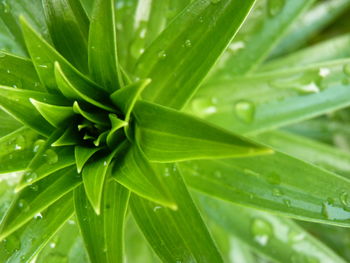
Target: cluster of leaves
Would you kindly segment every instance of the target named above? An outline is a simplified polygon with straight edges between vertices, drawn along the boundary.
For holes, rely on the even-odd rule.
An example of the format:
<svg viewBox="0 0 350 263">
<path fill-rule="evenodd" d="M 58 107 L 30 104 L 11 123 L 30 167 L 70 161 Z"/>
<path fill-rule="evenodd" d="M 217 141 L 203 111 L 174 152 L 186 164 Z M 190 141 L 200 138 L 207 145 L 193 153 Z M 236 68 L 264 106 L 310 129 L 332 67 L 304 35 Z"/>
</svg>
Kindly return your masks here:
<svg viewBox="0 0 350 263">
<path fill-rule="evenodd" d="M 35 0 L 28 2 L 3 0 L 0 4 L 0 107 L 0 171 L 2 175 L 0 183 L 0 262 L 158 262 L 266 262 L 344 262 L 349 259 L 347 230 L 339 230 L 339 226 L 350 227 L 350 166 L 348 117 L 346 107 L 350 105 L 350 36 L 344 33 L 347 29 L 346 11 L 350 8 L 350 0 L 189 0 L 165 1 L 147 0 Z M 297 223 L 288 218 L 299 219 L 310 223 Z"/>
</svg>

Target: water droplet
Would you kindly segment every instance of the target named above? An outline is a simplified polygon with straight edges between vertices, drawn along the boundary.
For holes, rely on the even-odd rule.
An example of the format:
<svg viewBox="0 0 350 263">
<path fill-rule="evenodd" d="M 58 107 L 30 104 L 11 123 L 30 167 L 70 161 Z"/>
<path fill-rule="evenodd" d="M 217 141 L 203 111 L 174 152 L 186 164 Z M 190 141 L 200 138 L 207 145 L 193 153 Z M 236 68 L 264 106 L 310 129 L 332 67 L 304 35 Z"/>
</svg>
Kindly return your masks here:
<svg viewBox="0 0 350 263">
<path fill-rule="evenodd" d="M 198 115 L 203 117 L 211 115 L 217 112 L 217 106 L 216 108 L 217 100 L 214 98 L 206 98 L 202 97 L 204 98 L 198 98 L 194 99 L 191 106 L 192 106 L 192 110 Z"/>
<path fill-rule="evenodd" d="M 187 39 L 184 44 L 184 47 L 188 48 L 192 47 L 192 43 L 191 40 Z"/>
<path fill-rule="evenodd" d="M 272 192 L 273 196 L 279 197 L 283 195 L 282 191 L 280 189 L 276 188 L 274 188 Z"/>
<path fill-rule="evenodd" d="M 20 249 L 21 245 L 20 239 L 14 234 L 13 234 L 9 236 L 1 242 L 3 244 L 5 251 L 9 254 L 11 254 Z"/>
<path fill-rule="evenodd" d="M 162 60 L 164 60 L 167 56 L 166 52 L 163 50 L 158 53 L 158 58 Z"/>
<path fill-rule="evenodd" d="M 320 68 L 319 71 L 319 76 L 323 77 L 327 77 L 331 72 L 329 68 Z"/>
<path fill-rule="evenodd" d="M 40 68 L 45 69 L 49 68 L 47 67 L 49 66 L 45 64 L 41 64 L 37 66 Z"/>
<path fill-rule="evenodd" d="M 26 183 L 31 183 L 37 178 L 37 174 L 33 172 L 26 172 L 24 175 L 24 179 Z"/>
<path fill-rule="evenodd" d="M 288 199 L 283 199 L 283 203 L 289 208 L 291 207 L 291 201 Z"/>
<path fill-rule="evenodd" d="M 288 233 L 288 240 L 290 243 L 294 243 L 297 242 L 302 241 L 305 237 L 304 233 L 297 232 L 293 230 L 290 230 Z"/>
<path fill-rule="evenodd" d="M 237 118 L 244 122 L 249 123 L 253 121 L 255 114 L 255 105 L 251 102 L 244 100 L 240 100 L 242 101 L 238 101 L 235 105 L 235 111 Z"/>
<path fill-rule="evenodd" d="M 58 162 L 58 157 L 57 153 L 53 150 L 51 149 L 47 149 L 49 150 L 46 150 L 44 155 L 46 159 L 46 161 L 50 164 L 54 164 Z"/>
<path fill-rule="evenodd" d="M 33 152 L 38 152 L 38 151 L 45 143 L 45 141 L 40 139 L 36 141 L 35 141 L 33 149 Z"/>
<path fill-rule="evenodd" d="M 273 234 L 273 230 L 270 224 L 266 221 L 260 218 L 256 218 L 258 219 L 254 219 L 251 226 L 251 230 L 254 237 L 254 240 L 262 246 L 264 246 L 268 243 L 271 238 Z"/>
<path fill-rule="evenodd" d="M 106 166 L 107 166 L 108 162 L 107 164 L 107 161 L 104 161 L 103 165 Z"/>
<path fill-rule="evenodd" d="M 38 220 L 36 219 L 42 219 L 43 217 L 41 213 L 40 212 L 34 215 L 34 219 Z"/>
<path fill-rule="evenodd" d="M 234 42 L 229 45 L 228 50 L 232 52 L 232 53 L 236 53 L 236 52 L 245 48 L 245 43 L 242 41 L 236 41 L 238 42 Z"/>
<path fill-rule="evenodd" d="M 273 17 L 280 13 L 282 10 L 285 4 L 285 0 L 268 0 L 268 14 L 272 17 Z"/>
<path fill-rule="evenodd" d="M 311 82 L 311 83 L 304 85 L 296 87 L 295 88 L 298 93 L 303 94 L 307 94 L 318 93 L 320 92 L 320 88 L 319 87 L 315 82 Z"/>
<path fill-rule="evenodd" d="M 29 210 L 29 206 L 26 200 L 22 199 L 20 199 L 18 203 L 18 207 L 23 211 L 25 212 Z"/>
<path fill-rule="evenodd" d="M 15 141 L 15 150 L 20 150 L 24 148 L 26 143 L 25 138 L 21 135 L 17 137 Z"/>
<path fill-rule="evenodd" d="M 350 77 L 350 62 L 349 64 L 345 64 L 343 67 L 343 71 L 346 75 Z"/>
<path fill-rule="evenodd" d="M 52 242 L 49 244 L 50 248 L 55 248 L 56 247 L 56 243 Z"/>
<path fill-rule="evenodd" d="M 322 203 L 321 211 L 321 215 L 327 219 L 334 220 L 345 220 L 350 219 L 350 212 L 347 211 L 342 208 L 332 205 L 328 200 Z"/>
<path fill-rule="evenodd" d="M 30 186 L 30 189 L 35 192 L 39 190 L 39 186 L 36 184 L 34 184 Z"/>
<path fill-rule="evenodd" d="M 154 213 L 155 212 L 162 208 L 161 206 L 155 206 L 153 209 Z"/>
<path fill-rule="evenodd" d="M 167 166 L 164 171 L 164 176 L 166 177 L 170 176 L 170 170 Z"/>
</svg>

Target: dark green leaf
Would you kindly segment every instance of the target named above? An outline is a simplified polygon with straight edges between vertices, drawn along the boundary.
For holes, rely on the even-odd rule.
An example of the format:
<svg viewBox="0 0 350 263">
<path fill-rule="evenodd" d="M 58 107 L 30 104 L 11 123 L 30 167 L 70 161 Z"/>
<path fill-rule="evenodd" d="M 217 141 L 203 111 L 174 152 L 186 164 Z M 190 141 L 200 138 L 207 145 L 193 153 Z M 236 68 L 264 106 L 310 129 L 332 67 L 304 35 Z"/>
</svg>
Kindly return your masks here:
<svg viewBox="0 0 350 263">
<path fill-rule="evenodd" d="M 90 25 L 88 50 L 89 56 L 89 65 L 90 73 L 95 81 L 100 84 L 107 91 L 112 92 L 123 86 L 118 64 L 117 51 L 116 29 L 115 20 L 115 4 L 113 0 L 96 0 L 91 18 L 91 23 Z"/>
<path fill-rule="evenodd" d="M 73 105 L 73 109 L 75 113 L 82 115 L 84 118 L 96 124 L 104 125 L 108 125 L 108 117 L 106 116 L 107 114 L 106 112 L 102 113 L 90 112 L 89 111 L 82 108 L 76 100 Z"/>
<path fill-rule="evenodd" d="M 171 109 L 142 101 L 138 101 L 133 112 L 136 119 L 136 138 L 137 142 L 149 160 L 157 162 L 167 162 L 182 161 L 192 159 L 203 159 L 235 157 L 271 153 L 271 150 L 258 145 L 253 142 L 221 129 L 194 117 L 176 111 Z"/>
<path fill-rule="evenodd" d="M 79 173 L 83 170 L 82 169 L 86 163 L 86 162 L 98 151 L 102 149 L 96 147 L 92 148 L 85 147 L 81 146 L 75 146 L 74 150 L 75 154 L 75 159 L 78 173 Z"/>
</svg>

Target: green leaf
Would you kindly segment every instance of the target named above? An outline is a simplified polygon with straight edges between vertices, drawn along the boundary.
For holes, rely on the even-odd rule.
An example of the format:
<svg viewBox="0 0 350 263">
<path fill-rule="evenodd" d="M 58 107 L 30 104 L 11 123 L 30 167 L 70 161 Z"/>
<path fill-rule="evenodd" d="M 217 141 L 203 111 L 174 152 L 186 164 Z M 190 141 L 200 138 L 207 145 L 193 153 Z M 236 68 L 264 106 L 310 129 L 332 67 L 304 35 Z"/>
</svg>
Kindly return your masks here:
<svg viewBox="0 0 350 263">
<path fill-rule="evenodd" d="M 61 197 L 70 192 L 81 183 L 81 178 L 76 175 L 73 168 L 71 167 L 61 170 L 23 190 L 18 194 L 8 210 L 4 218 L 1 223 L 0 239 L 2 240 L 21 227 L 37 214 L 41 212 L 48 207 L 61 198 Z"/>
<path fill-rule="evenodd" d="M 123 239 L 124 219 L 126 214 L 126 210 L 129 197 L 129 192 L 116 182 L 110 181 L 106 185 L 103 208 L 100 215 L 97 216 L 86 195 L 83 187 L 77 188 L 74 193 L 75 201 L 75 208 L 80 228 L 91 262 L 97 262 L 101 263 L 108 262 L 114 263 L 123 262 Z"/>
<path fill-rule="evenodd" d="M 135 107 L 133 112 L 136 119 L 136 140 L 148 159 L 154 162 L 171 162 L 188 160 L 193 159 L 203 159 L 235 157 L 268 153 L 272 153 L 269 149 L 265 148 L 239 136 L 228 132 L 194 117 L 178 112 L 174 110 L 139 100 Z"/>
<path fill-rule="evenodd" d="M 0 123 L 2 124 L 0 128 L 0 138 L 4 137 L 4 136 L 9 134 L 17 129 L 21 128 L 22 126 L 22 124 L 15 119 L 0 108 Z"/>
<path fill-rule="evenodd" d="M 53 133 L 46 141 L 38 140 L 35 144 L 33 151 L 36 154 L 27 167 L 26 172 L 16 187 L 16 192 L 34 183 L 59 170 L 72 165 L 75 163 L 74 155 L 72 147 L 51 147 L 52 142 L 56 140 L 58 135 L 60 134 L 60 131 Z"/>
<path fill-rule="evenodd" d="M 189 185 L 207 194 L 242 205 L 273 212 L 281 215 L 303 220 L 343 226 L 349 226 L 350 220 L 350 214 L 347 203 L 342 201 L 343 189 L 346 193 L 350 183 L 349 179 L 340 176 L 284 154 L 276 152 L 275 155 L 235 159 L 204 161 L 194 161 L 180 164 L 181 169 Z"/>
<path fill-rule="evenodd" d="M 286 70 L 253 75 L 248 77 L 228 79 L 209 84 L 201 90 L 189 106 L 188 111 L 204 118 L 208 121 L 238 133 L 251 134 L 270 130 L 321 115 L 328 112 L 346 107 L 350 105 L 347 99 L 350 91 L 348 81 L 350 74 L 347 70 L 350 64 L 350 59 L 339 60 Z"/>
<path fill-rule="evenodd" d="M 102 200 L 103 190 L 108 169 L 113 158 L 120 152 L 123 147 L 123 145 L 114 150 L 113 152 L 103 152 L 98 153 L 91 157 L 91 158 L 84 167 L 82 171 L 82 174 L 85 191 L 88 198 L 97 215 L 101 214 L 100 213 L 101 201 Z"/>
<path fill-rule="evenodd" d="M 0 50 L 0 78 L 1 76 L 0 84 L 6 86 L 17 88 L 21 88 L 30 90 L 45 91 L 45 88 L 42 87 L 32 62 L 29 60 Z"/>
<path fill-rule="evenodd" d="M 108 125 L 108 118 L 106 117 L 107 113 L 106 112 L 102 113 L 91 112 L 82 108 L 76 100 L 73 104 L 73 108 L 74 112 L 81 115 L 86 119 L 94 123 L 102 125 Z"/>
<path fill-rule="evenodd" d="M 125 116 L 125 121 L 128 122 L 130 118 L 130 115 L 136 103 L 136 102 L 139 98 L 141 93 L 147 86 L 152 81 L 149 79 L 145 79 L 147 80 L 142 80 L 129 85 L 122 89 L 120 89 L 114 92 L 110 97 L 115 106 L 116 106 L 122 111 Z"/>
<path fill-rule="evenodd" d="M 76 166 L 77 166 L 77 171 L 79 174 L 82 170 L 87 161 L 98 151 L 102 149 L 97 147 L 91 148 L 80 146 L 75 146 L 74 150 Z"/>
<path fill-rule="evenodd" d="M 64 224 L 73 214 L 74 210 L 73 197 L 71 193 L 64 196 L 54 203 L 46 210 L 36 215 L 31 221 L 15 232 L 6 238 L 6 242 L 3 241 L 0 245 L 0 255 L 2 260 L 6 260 L 7 263 L 30 262 L 44 247 L 48 243 L 50 239 Z M 11 255 L 7 252 L 12 250 L 14 251 Z"/>
<path fill-rule="evenodd" d="M 81 137 L 80 139 L 78 128 L 73 125 L 69 125 L 63 132 L 59 138 L 50 145 L 55 147 L 64 146 L 73 146 L 79 143 L 80 143 Z"/>
<path fill-rule="evenodd" d="M 115 4 L 113 0 L 96 0 L 94 6 L 93 12 L 91 17 L 91 21 L 89 35 L 88 51 L 89 55 L 89 65 L 90 73 L 95 81 L 100 84 L 107 91 L 112 92 L 123 86 L 120 70 L 118 65 L 117 50 L 116 28 L 115 21 Z"/>
<path fill-rule="evenodd" d="M 226 74 L 237 76 L 243 75 L 253 70 L 265 59 L 269 52 L 282 37 L 284 33 L 303 11 L 304 11 L 316 0 L 272 1 L 258 1 L 257 4 L 251 15 L 229 47 L 226 60 L 223 64 L 223 68 L 219 69 L 216 75 L 214 76 Z M 254 18 L 254 14 L 259 12 L 259 13 Z"/>
<path fill-rule="evenodd" d="M 89 25 L 89 20 L 80 2 L 76 0 L 62 0 L 56 1 L 48 0 L 44 0 L 43 3 L 47 25 L 53 42 L 57 50 L 69 61 L 76 67 L 84 73 L 88 72 L 87 48 Z"/>
<path fill-rule="evenodd" d="M 74 112 L 71 106 L 62 106 L 50 104 L 38 101 L 30 97 L 30 101 L 36 109 L 52 126 L 56 127 L 60 127 L 60 125 L 66 121 L 74 116 Z"/>
<path fill-rule="evenodd" d="M 339 262 L 346 263 L 338 255 L 313 237 L 291 220 L 278 217 L 269 214 L 246 208 L 234 205 L 210 198 L 204 197 L 200 198 L 203 210 L 208 213 L 209 217 L 226 230 L 247 244 L 253 249 L 263 254 L 275 262 L 290 262 L 291 256 L 295 262 Z"/>
<path fill-rule="evenodd" d="M 80 101 L 82 99 L 87 102 L 91 104 L 106 110 L 114 112 L 116 111 L 109 101 L 109 95 L 101 88 L 77 72 L 71 71 L 65 71 L 58 62 L 55 62 L 54 68 L 55 66 L 54 72 L 56 77 L 58 89 L 68 98 Z"/>
<path fill-rule="evenodd" d="M 346 0 L 338 0 L 332 1 L 320 2 L 314 6 L 307 12 L 296 21 L 281 42 L 272 53 L 271 56 L 275 57 L 285 53 L 291 52 L 297 49 L 303 45 L 314 36 L 333 22 L 342 14 L 350 8 L 350 3 Z"/>
<path fill-rule="evenodd" d="M 108 146 L 111 148 L 119 142 L 120 138 L 120 134 L 119 132 L 121 128 L 128 126 L 128 124 L 127 122 L 120 119 L 114 114 L 109 114 L 110 121 L 112 126 L 109 132 L 108 133 L 106 140 Z M 127 135 L 129 134 L 127 133 L 126 133 Z"/>
<path fill-rule="evenodd" d="M 142 95 L 144 99 L 174 108 L 178 109 L 182 108 L 196 90 L 200 83 L 229 43 L 243 22 L 255 1 L 253 0 L 242 1 L 234 0 L 215 2 L 208 0 L 197 0 L 191 4 L 173 20 L 173 21 L 143 54 L 139 60 L 136 71 L 136 75 L 141 78 L 148 78 L 152 79 L 152 83 L 146 88 Z"/>
<path fill-rule="evenodd" d="M 330 39 L 305 48 L 282 57 L 277 59 L 272 60 L 267 63 L 263 65 L 259 68 L 259 72 L 263 72 L 275 70 L 281 70 L 293 67 L 298 67 L 323 62 L 339 59 L 344 59 L 350 56 L 350 34 L 345 34 L 337 37 L 334 37 Z"/>
<path fill-rule="evenodd" d="M 163 177 L 153 169 L 151 165 L 145 158 L 139 150 L 134 144 L 130 148 L 123 158 L 118 159 L 115 163 L 112 171 L 112 175 L 115 180 L 131 191 L 135 193 L 156 203 L 163 205 L 172 209 L 176 209 L 177 207 L 172 198 L 167 191 L 167 187 L 164 183 Z"/>
<path fill-rule="evenodd" d="M 33 157 L 35 153 L 33 151 L 35 144 L 36 140 L 39 139 L 39 135 L 35 132 L 27 128 L 22 127 L 7 135 L 1 138 L 0 139 L 0 174 L 14 172 L 18 171 L 22 171 L 26 169 L 30 161 Z"/>
<path fill-rule="evenodd" d="M 181 177 L 176 168 L 176 165 L 162 165 L 158 164 L 157 169 L 165 170 L 168 175 L 164 179 L 174 198 L 178 206 L 178 210 L 174 211 L 151 202 L 135 195 L 131 195 L 130 204 L 131 210 L 136 221 L 152 248 L 164 262 L 223 262 L 223 261 L 204 223 L 191 198 Z"/>
<path fill-rule="evenodd" d="M 31 103 L 29 99 L 31 98 L 40 101 L 44 101 L 51 104 L 60 104 L 67 103 L 61 97 L 44 93 L 11 88 L 7 87 L 0 87 L 0 106 L 7 112 L 19 121 L 43 135 L 48 136 L 52 132 L 53 128 L 35 109 L 35 108 Z"/>
</svg>

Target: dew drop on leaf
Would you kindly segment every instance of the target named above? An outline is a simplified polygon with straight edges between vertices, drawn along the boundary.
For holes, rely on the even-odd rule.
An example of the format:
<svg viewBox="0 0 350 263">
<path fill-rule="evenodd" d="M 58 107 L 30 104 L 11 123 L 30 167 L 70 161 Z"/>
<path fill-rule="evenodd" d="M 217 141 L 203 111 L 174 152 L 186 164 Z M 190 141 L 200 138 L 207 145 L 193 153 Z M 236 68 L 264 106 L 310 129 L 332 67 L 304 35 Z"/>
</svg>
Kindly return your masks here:
<svg viewBox="0 0 350 263">
<path fill-rule="evenodd" d="M 191 40 L 187 39 L 184 44 L 184 47 L 188 48 L 192 47 L 192 43 Z"/>
<path fill-rule="evenodd" d="M 155 212 L 162 208 L 161 206 L 155 206 L 153 209 L 154 213 Z"/>
<path fill-rule="evenodd" d="M 31 183 L 37 178 L 37 174 L 34 172 L 26 172 L 24 175 L 24 179 L 26 183 Z"/>
<path fill-rule="evenodd" d="M 38 151 L 45 143 L 45 141 L 40 139 L 36 141 L 35 141 L 33 149 L 33 152 L 38 152 Z"/>
<path fill-rule="evenodd" d="M 58 159 L 58 155 L 57 154 L 54 150 L 50 149 L 48 149 L 48 150 L 44 152 L 46 153 L 44 155 L 46 160 L 49 164 L 53 164 L 57 163 Z"/>
<path fill-rule="evenodd" d="M 279 14 L 282 10 L 285 4 L 285 0 L 268 0 L 267 5 L 268 3 L 268 12 L 269 16 L 273 17 Z"/>
<path fill-rule="evenodd" d="M 23 211 L 25 212 L 29 210 L 29 206 L 26 200 L 22 199 L 20 199 L 18 203 L 18 207 Z"/>
<path fill-rule="evenodd" d="M 214 98 L 206 98 L 202 97 L 204 98 L 197 98 L 192 101 L 192 109 L 194 113 L 202 117 L 208 116 L 213 114 L 217 112 L 217 106 L 216 108 L 217 100 Z"/>
<path fill-rule="evenodd" d="M 273 230 L 270 224 L 266 221 L 260 218 L 256 218 L 258 219 L 254 219 L 251 226 L 251 231 L 253 235 L 255 241 L 262 246 L 263 246 L 267 245 L 273 234 Z"/>
<path fill-rule="evenodd" d="M 40 212 L 34 215 L 34 219 L 38 220 L 36 219 L 42 219 L 43 217 L 43 216 Z"/>
<path fill-rule="evenodd" d="M 244 100 L 241 100 L 236 103 L 234 107 L 235 107 L 235 111 L 237 118 L 246 123 L 249 123 L 253 121 L 255 114 L 255 106 L 252 102 Z"/>
<path fill-rule="evenodd" d="M 291 201 L 288 199 L 283 199 L 283 203 L 289 208 L 291 207 Z"/>
<path fill-rule="evenodd" d="M 158 58 L 162 60 L 164 60 L 167 56 L 166 52 L 163 50 L 158 53 Z"/>
<path fill-rule="evenodd" d="M 279 197 L 283 195 L 282 191 L 278 188 L 274 188 L 272 191 L 273 196 Z"/>
</svg>

